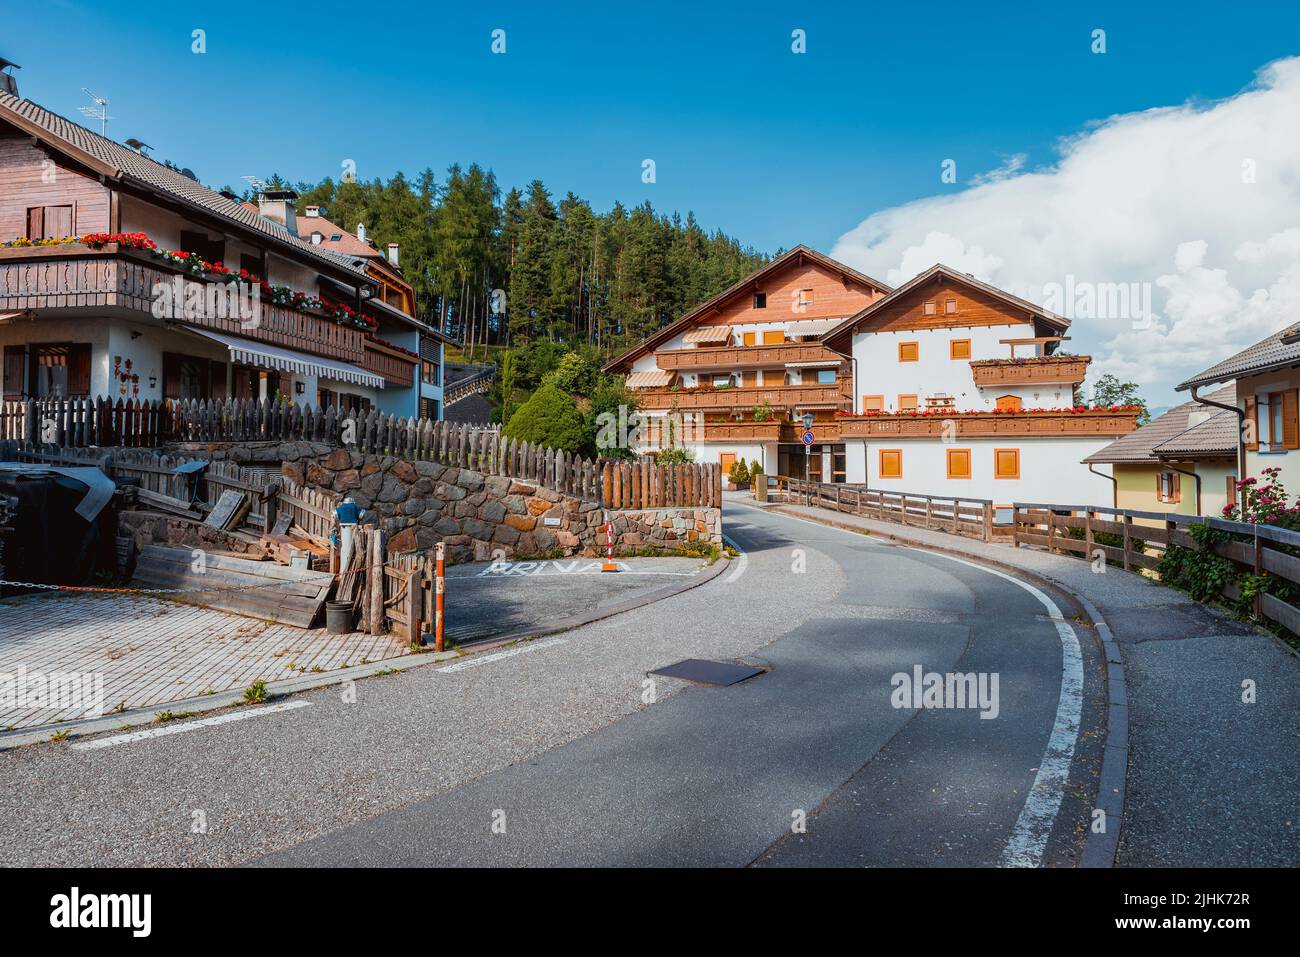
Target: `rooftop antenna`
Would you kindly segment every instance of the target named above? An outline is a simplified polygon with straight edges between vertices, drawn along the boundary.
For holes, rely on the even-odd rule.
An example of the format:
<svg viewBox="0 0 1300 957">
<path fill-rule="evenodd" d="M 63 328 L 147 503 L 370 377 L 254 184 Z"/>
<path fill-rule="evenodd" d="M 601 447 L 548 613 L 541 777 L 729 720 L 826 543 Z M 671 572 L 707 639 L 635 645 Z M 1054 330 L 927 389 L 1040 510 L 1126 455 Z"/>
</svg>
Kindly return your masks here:
<svg viewBox="0 0 1300 957">
<path fill-rule="evenodd" d="M 81 88 L 95 105 L 91 106 L 83 106 L 79 108 L 80 112 L 88 118 L 101 120 L 101 135 L 106 136 L 107 121 L 114 118 L 108 115 L 109 101 L 86 88 Z"/>
<path fill-rule="evenodd" d="M 263 193 L 266 189 L 266 184 L 256 176 L 250 175 L 244 175 L 241 178 L 250 184 L 257 193 Z"/>
</svg>

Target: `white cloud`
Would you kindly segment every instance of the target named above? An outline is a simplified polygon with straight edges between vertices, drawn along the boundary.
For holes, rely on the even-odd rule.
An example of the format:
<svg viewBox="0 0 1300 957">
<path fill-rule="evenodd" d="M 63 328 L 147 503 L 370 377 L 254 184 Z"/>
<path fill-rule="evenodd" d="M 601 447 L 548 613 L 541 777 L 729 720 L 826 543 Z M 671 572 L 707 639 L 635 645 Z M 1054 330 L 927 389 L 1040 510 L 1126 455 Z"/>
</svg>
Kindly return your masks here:
<svg viewBox="0 0 1300 957">
<path fill-rule="evenodd" d="M 1061 142 L 1056 164 L 1026 173 L 1017 155 L 956 194 L 920 200 L 873 214 L 839 240 L 831 255 L 897 285 L 939 261 L 1042 304 L 1051 286 L 1139 283 L 1151 292 L 1154 320 L 1076 314 L 1069 349 L 1094 355 L 1091 379 L 1107 371 L 1138 381 L 1154 405 L 1174 402 L 1173 384 L 1300 318 L 1300 123 L 1300 57 L 1265 66 L 1252 86 L 1231 98 L 1110 117 Z"/>
</svg>

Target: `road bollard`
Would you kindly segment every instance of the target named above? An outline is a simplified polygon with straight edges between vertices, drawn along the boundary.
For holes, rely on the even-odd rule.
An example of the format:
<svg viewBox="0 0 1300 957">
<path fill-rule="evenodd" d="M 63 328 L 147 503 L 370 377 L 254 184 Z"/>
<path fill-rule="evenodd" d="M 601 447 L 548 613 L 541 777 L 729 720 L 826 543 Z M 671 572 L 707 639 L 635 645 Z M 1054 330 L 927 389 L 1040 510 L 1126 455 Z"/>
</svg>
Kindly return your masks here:
<svg viewBox="0 0 1300 957">
<path fill-rule="evenodd" d="M 444 542 L 437 542 L 435 548 L 435 648 L 438 653 L 444 651 L 444 638 L 445 616 L 444 612 L 445 592 L 445 546 Z"/>
<path fill-rule="evenodd" d="M 612 528 L 612 522 L 607 517 L 606 526 L 607 550 L 607 559 L 602 565 L 601 572 L 618 572 L 619 568 L 613 557 Z"/>
</svg>

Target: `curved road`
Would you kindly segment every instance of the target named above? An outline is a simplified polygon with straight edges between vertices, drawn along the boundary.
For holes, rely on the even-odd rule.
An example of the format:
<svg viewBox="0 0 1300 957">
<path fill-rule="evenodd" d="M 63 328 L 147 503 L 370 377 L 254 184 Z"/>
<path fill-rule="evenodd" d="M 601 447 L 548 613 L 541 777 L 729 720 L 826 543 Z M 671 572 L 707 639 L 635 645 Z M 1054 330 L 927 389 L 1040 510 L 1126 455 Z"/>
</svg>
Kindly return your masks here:
<svg viewBox="0 0 1300 957">
<path fill-rule="evenodd" d="M 1088 630 L 1071 624 L 1073 606 L 999 573 L 945 556 L 895 546 L 728 500 L 725 527 L 745 557 L 720 577 L 683 595 L 498 655 L 361 682 L 351 703 L 334 687 L 299 696 L 307 705 L 277 714 L 98 750 L 49 745 L 0 755 L 0 817 L 21 825 L 9 837 L 22 863 L 345 864 L 406 865 L 1034 866 L 1074 864 L 1091 818 L 1104 728 L 1099 658 Z M 990 693 L 981 707 L 899 708 L 897 675 L 911 676 L 920 672 L 981 674 Z M 730 688 L 695 686 L 645 673 L 686 657 L 748 661 L 766 673 Z M 35 807 L 17 796 L 40 781 L 44 800 Z M 206 830 L 195 834 L 195 810 L 201 810 Z"/>
</svg>

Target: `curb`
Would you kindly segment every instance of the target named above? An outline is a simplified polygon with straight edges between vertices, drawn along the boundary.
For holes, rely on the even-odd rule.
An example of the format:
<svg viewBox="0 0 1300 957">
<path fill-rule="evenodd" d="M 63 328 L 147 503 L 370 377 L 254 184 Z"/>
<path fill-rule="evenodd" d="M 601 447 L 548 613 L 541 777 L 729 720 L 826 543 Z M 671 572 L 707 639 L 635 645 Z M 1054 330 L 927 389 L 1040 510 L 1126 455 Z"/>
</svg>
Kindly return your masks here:
<svg viewBox="0 0 1300 957">
<path fill-rule="evenodd" d="M 465 657 L 502 646 L 566 631 L 669 598 L 713 580 L 729 565 L 729 559 L 724 556 L 689 581 L 667 586 L 592 613 L 565 617 L 542 627 L 524 629 L 460 646 L 460 651 L 414 653 L 330 672 L 283 679 L 266 684 L 268 701 L 289 695 L 393 671 L 403 671 Z M 66 731 L 69 739 L 153 724 L 157 713 L 164 710 L 201 714 L 243 704 L 243 688 L 152 705 L 106 716 L 51 724 L 0 733 L 0 752 L 31 744 L 48 743 L 55 732 Z"/>
<path fill-rule="evenodd" d="M 1123 822 L 1129 754 L 1128 702 L 1122 652 L 1105 618 L 1092 601 L 1061 581 L 1010 563 L 892 533 L 883 533 L 828 519 L 786 512 L 781 505 L 772 509 L 781 514 L 880 539 L 896 542 L 920 549 L 938 552 L 984 564 L 1066 593 L 1080 604 L 1100 638 L 1106 667 L 1106 687 L 1107 733 L 1098 780 L 1097 800 L 1094 809 L 1105 812 L 1106 832 L 1098 833 L 1090 828 L 1077 866 L 1083 868 L 1109 868 L 1114 866 Z"/>
</svg>

